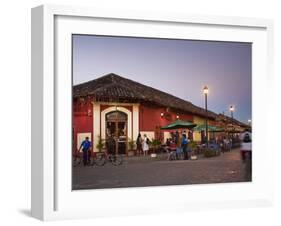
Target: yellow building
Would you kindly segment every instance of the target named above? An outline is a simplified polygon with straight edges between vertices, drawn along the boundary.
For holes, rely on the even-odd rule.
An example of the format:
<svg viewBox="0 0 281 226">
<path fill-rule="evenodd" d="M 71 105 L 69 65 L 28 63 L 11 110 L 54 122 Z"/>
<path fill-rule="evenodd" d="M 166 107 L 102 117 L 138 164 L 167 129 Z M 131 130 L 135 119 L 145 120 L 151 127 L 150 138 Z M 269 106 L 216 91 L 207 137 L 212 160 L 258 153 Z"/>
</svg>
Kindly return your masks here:
<svg viewBox="0 0 281 226">
<path fill-rule="evenodd" d="M 201 117 L 197 116 L 194 116 L 193 121 L 194 123 L 198 125 L 205 124 L 205 119 Z M 197 142 L 201 142 L 201 132 L 199 131 L 194 131 L 193 134 L 193 140 Z"/>
<path fill-rule="evenodd" d="M 193 122 L 198 125 L 205 125 L 205 118 L 198 116 L 194 116 L 193 118 Z M 202 134 L 201 136 L 201 131 L 194 131 L 193 134 L 193 140 L 197 142 L 201 142 L 202 140 L 201 141 Z M 208 124 L 210 125 L 214 125 L 215 123 L 215 121 L 208 119 Z M 212 132 L 209 132 L 208 135 L 209 139 L 212 135 Z"/>
</svg>

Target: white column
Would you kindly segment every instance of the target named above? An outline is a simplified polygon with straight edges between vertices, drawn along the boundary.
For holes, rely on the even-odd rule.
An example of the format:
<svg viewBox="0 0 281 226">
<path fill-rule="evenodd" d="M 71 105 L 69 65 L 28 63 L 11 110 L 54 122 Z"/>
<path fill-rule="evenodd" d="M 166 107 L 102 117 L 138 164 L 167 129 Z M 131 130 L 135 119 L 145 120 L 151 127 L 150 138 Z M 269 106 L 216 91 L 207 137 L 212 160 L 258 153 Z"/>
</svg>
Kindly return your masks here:
<svg viewBox="0 0 281 226">
<path fill-rule="evenodd" d="M 139 106 L 138 104 L 134 104 L 133 107 L 133 128 L 132 126 L 133 132 L 133 140 L 136 141 L 138 136 L 139 130 Z"/>
<path fill-rule="evenodd" d="M 101 134 L 100 133 L 100 104 L 98 103 L 94 103 L 93 106 L 93 140 L 94 138 L 93 143 L 93 149 L 96 153 L 98 150 L 96 148 L 96 143 L 97 145 L 98 138 Z"/>
</svg>

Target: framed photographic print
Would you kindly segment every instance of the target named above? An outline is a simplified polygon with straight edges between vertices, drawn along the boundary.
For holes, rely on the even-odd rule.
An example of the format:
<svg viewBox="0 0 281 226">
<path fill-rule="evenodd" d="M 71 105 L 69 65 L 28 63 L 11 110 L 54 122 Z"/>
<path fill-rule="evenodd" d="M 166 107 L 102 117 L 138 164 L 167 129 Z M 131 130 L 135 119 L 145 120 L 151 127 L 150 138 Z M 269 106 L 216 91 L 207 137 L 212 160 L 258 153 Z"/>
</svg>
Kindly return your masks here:
<svg viewBox="0 0 281 226">
<path fill-rule="evenodd" d="M 272 49 L 272 34 L 273 26 L 270 20 L 242 18 L 170 14 L 166 13 L 109 11 L 75 7 L 45 5 L 32 9 L 32 216 L 44 220 L 153 213 L 202 209 L 270 205 L 273 200 L 273 180 L 268 176 L 272 170 L 272 152 L 268 150 L 268 136 L 266 122 L 269 116 L 266 109 L 270 106 Z"/>
</svg>

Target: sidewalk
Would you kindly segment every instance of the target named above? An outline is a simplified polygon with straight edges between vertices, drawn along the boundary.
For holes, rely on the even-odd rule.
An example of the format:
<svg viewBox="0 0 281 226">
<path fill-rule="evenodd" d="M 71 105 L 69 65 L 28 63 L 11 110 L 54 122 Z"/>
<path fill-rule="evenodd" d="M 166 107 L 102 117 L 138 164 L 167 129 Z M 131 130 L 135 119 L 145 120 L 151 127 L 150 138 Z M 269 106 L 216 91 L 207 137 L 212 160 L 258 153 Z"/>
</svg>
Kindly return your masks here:
<svg viewBox="0 0 281 226">
<path fill-rule="evenodd" d="M 169 161 L 168 158 L 168 154 L 166 153 L 161 153 L 157 154 L 157 157 L 153 158 L 149 155 L 151 154 L 144 156 L 143 155 L 137 156 L 124 156 L 124 161 L 128 163 L 145 162 L 162 161 Z M 226 152 L 221 152 L 221 154 L 217 156 L 209 158 L 204 157 L 204 155 L 202 154 L 197 155 L 197 159 L 195 160 L 183 160 L 186 161 L 196 161 L 204 159 L 210 159 L 219 158 L 224 155 L 226 155 L 229 153 L 239 151 L 241 150 L 239 148 L 235 148 L 230 151 Z M 183 161 L 181 160 L 172 160 L 175 161 Z"/>
</svg>

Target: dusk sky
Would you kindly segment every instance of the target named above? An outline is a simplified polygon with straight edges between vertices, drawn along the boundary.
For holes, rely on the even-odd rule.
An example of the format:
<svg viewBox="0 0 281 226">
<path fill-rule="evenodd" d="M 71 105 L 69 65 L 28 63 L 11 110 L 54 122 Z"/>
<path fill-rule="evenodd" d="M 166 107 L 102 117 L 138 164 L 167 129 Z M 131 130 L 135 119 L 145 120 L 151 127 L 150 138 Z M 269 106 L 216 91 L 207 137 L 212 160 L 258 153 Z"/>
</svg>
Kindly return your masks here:
<svg viewBox="0 0 281 226">
<path fill-rule="evenodd" d="M 74 85 L 98 78 L 109 73 L 114 73 L 126 78 L 130 79 L 163 91 L 191 102 L 196 105 L 204 108 L 204 98 L 202 89 L 206 84 L 209 88 L 208 103 L 208 108 L 212 111 L 219 113 L 225 112 L 226 115 L 230 116 L 229 106 L 234 104 L 235 108 L 234 117 L 243 122 L 247 122 L 251 117 L 251 43 L 224 42 L 181 40 L 115 37 L 103 36 L 73 35 L 73 79 Z"/>
</svg>

